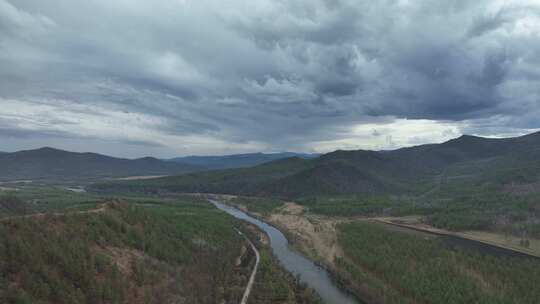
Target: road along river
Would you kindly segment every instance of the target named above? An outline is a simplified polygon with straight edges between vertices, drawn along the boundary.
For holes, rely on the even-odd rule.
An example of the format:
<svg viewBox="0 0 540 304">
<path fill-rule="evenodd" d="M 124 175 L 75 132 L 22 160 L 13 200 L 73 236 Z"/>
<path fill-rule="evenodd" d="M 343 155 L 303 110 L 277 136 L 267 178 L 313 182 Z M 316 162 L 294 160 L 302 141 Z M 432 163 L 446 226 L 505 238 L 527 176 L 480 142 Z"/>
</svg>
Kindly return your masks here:
<svg viewBox="0 0 540 304">
<path fill-rule="evenodd" d="M 270 244 L 273 252 L 284 268 L 294 275 L 300 277 L 300 281 L 312 288 L 318 293 L 326 304 L 359 304 L 352 296 L 341 290 L 334 284 L 326 270 L 316 265 L 310 260 L 289 248 L 287 239 L 278 229 L 264 222 L 252 217 L 237 209 L 226 205 L 214 200 L 210 200 L 217 208 L 237 218 L 248 222 L 255 225 L 265 232 L 270 237 Z"/>
</svg>

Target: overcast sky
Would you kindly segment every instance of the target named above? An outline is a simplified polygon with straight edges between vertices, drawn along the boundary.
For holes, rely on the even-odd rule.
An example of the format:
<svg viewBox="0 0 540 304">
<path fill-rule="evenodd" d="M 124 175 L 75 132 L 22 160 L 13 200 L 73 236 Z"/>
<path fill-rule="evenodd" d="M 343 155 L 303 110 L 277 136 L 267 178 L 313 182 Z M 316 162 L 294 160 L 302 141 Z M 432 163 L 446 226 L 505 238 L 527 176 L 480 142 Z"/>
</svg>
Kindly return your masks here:
<svg viewBox="0 0 540 304">
<path fill-rule="evenodd" d="M 224 154 L 259 151 L 327 152 L 337 149 L 387 149 L 446 140 L 466 133 L 485 136 L 514 136 L 540 129 L 540 1 L 496 0 L 417 1 L 303 0 L 89 0 L 0 0 L 0 150 L 7 151 L 49 146 L 78 151 L 93 151 L 119 156 L 135 157 L 146 155 L 165 157 L 193 154 Z"/>
</svg>

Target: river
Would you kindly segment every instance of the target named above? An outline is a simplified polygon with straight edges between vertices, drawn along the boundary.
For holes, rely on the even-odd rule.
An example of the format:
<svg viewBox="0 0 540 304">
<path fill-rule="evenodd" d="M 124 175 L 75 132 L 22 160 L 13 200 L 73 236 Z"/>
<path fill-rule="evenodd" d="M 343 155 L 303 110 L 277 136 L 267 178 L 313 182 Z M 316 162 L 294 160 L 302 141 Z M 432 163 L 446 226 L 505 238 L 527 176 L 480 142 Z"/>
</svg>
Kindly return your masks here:
<svg viewBox="0 0 540 304">
<path fill-rule="evenodd" d="M 288 242 L 285 236 L 278 229 L 239 210 L 221 203 L 215 200 L 210 200 L 217 208 L 237 218 L 248 222 L 255 225 L 265 232 L 270 237 L 270 244 L 274 254 L 285 269 L 294 275 L 300 277 L 300 281 L 306 284 L 317 292 L 326 304 L 358 304 L 359 302 L 345 292 L 339 289 L 334 283 L 326 270 L 316 265 L 310 260 L 289 248 Z"/>
</svg>

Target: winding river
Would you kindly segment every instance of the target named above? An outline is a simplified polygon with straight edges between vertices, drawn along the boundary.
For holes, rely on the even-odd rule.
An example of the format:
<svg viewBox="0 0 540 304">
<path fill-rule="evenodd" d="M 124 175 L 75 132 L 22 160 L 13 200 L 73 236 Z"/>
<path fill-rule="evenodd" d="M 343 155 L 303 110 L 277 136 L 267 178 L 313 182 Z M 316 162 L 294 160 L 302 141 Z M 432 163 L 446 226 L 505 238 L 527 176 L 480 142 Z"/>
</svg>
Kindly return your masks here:
<svg viewBox="0 0 540 304">
<path fill-rule="evenodd" d="M 244 220 L 255 225 L 265 232 L 269 237 L 272 250 L 284 268 L 294 275 L 300 277 L 300 281 L 312 288 L 318 293 L 326 304 L 359 304 L 356 300 L 346 293 L 338 288 L 331 279 L 327 271 L 313 263 L 313 262 L 289 248 L 287 239 L 278 229 L 264 222 L 252 217 L 237 209 L 226 205 L 214 200 L 210 200 L 217 208 L 239 219 Z"/>
</svg>

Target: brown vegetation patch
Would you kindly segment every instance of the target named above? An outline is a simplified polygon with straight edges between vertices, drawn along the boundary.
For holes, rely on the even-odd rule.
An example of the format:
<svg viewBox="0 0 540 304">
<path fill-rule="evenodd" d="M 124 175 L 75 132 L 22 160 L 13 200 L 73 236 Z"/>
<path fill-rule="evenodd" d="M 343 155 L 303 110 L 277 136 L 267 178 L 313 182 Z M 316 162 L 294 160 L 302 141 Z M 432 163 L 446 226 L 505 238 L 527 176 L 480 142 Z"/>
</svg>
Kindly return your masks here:
<svg viewBox="0 0 540 304">
<path fill-rule="evenodd" d="M 343 221 L 342 220 L 314 215 L 305 215 L 305 207 L 288 201 L 283 207 L 279 209 L 279 213 L 273 213 L 266 219 L 271 223 L 283 229 L 288 234 L 290 241 L 299 246 L 299 249 L 317 261 L 322 262 L 329 266 L 335 266 L 335 257 L 342 257 L 343 253 L 337 242 L 337 234 L 336 225 Z"/>
<path fill-rule="evenodd" d="M 146 258 L 150 258 L 141 251 L 133 249 L 113 247 L 111 246 L 103 247 L 95 247 L 94 250 L 110 258 L 111 260 L 118 268 L 123 274 L 128 276 L 132 274 L 132 263 L 137 260 L 141 260 L 146 257 Z"/>
<path fill-rule="evenodd" d="M 536 193 L 540 193 L 540 181 L 535 183 L 521 184 L 517 184 L 513 183 L 504 185 L 503 190 L 503 191 L 516 195 L 524 195 Z"/>
</svg>

